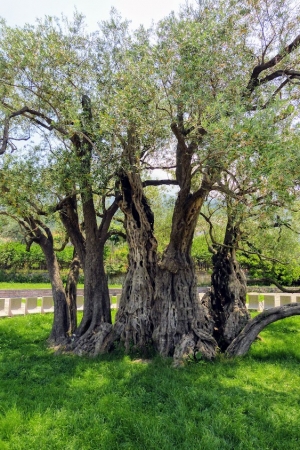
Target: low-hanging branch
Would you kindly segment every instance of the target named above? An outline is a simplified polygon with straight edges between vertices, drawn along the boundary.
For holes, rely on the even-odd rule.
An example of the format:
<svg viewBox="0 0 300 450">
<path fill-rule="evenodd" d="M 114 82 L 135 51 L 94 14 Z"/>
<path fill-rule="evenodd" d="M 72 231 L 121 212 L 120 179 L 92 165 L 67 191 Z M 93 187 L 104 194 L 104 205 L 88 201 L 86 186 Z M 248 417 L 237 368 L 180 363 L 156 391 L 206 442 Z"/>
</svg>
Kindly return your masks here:
<svg viewBox="0 0 300 450">
<path fill-rule="evenodd" d="M 176 165 L 166 166 L 153 166 L 146 162 L 145 163 L 144 162 L 145 166 L 148 170 L 158 170 L 156 169 L 164 170 L 170 170 L 176 168 Z"/>
<path fill-rule="evenodd" d="M 262 312 L 248 322 L 244 329 L 241 332 L 230 344 L 226 351 L 226 355 L 230 357 L 238 356 L 242 356 L 246 354 L 254 341 L 257 337 L 260 332 L 268 325 L 274 322 L 291 316 L 300 315 L 300 303 L 291 303 L 283 306 L 271 308 Z"/>
</svg>

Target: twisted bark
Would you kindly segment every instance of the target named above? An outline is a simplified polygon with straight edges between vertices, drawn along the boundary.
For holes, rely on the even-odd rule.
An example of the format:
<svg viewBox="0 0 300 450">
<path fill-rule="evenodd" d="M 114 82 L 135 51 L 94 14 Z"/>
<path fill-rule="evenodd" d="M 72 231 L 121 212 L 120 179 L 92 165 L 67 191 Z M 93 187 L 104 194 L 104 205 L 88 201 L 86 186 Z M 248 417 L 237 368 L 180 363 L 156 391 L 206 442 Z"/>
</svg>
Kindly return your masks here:
<svg viewBox="0 0 300 450">
<path fill-rule="evenodd" d="M 250 320 L 242 331 L 231 343 L 228 347 L 226 351 L 226 355 L 231 357 L 236 356 L 242 356 L 247 353 L 250 347 L 260 332 L 269 324 L 282 319 L 296 315 L 300 315 L 300 304 L 296 303 L 292 303 L 287 305 L 271 308 L 262 312 L 254 318 Z"/>
<path fill-rule="evenodd" d="M 98 351 L 109 350 L 118 340 L 124 344 L 126 351 L 133 349 L 147 350 L 152 343 L 152 332 L 153 328 L 151 316 L 155 283 L 156 267 L 156 255 L 157 243 L 153 233 L 154 217 L 144 193 L 141 179 L 139 174 L 133 171 L 129 172 L 122 171 L 119 175 L 122 193 L 122 199 L 119 205 L 125 216 L 125 224 L 127 240 L 129 247 L 129 268 L 124 283 L 119 308 L 114 326 L 112 331 L 103 342 L 103 344 L 97 346 Z"/>
<path fill-rule="evenodd" d="M 213 256 L 213 266 L 212 281 L 210 294 L 210 310 L 212 318 L 214 321 L 214 337 L 218 343 L 219 348 L 224 351 L 227 347 L 243 328 L 251 317 L 246 306 L 246 295 L 247 291 L 246 278 L 243 272 L 231 251 L 223 247 Z"/>
</svg>

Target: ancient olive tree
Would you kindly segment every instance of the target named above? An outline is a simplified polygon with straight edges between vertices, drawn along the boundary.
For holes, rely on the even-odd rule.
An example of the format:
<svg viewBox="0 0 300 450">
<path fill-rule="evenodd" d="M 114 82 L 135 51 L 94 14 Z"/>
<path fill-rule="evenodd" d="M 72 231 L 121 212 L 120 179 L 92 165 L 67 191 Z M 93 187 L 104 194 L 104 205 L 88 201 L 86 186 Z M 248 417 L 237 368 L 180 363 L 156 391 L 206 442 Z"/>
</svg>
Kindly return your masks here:
<svg viewBox="0 0 300 450">
<path fill-rule="evenodd" d="M 247 287 L 246 278 L 239 262 L 239 255 L 243 254 L 243 262 L 247 262 L 247 257 L 255 258 L 265 265 L 273 265 L 280 262 L 280 256 L 272 253 L 265 248 L 264 233 L 261 232 L 261 242 L 258 248 L 256 244 L 259 229 L 277 225 L 279 215 L 283 217 L 288 207 L 293 204 L 296 192 L 293 180 L 284 186 L 274 183 L 269 175 L 275 171 L 277 167 L 272 167 L 275 161 L 272 157 L 268 162 L 267 157 L 270 153 L 270 146 L 274 146 L 271 137 L 267 140 L 269 149 L 264 153 L 262 144 L 260 148 L 260 155 L 254 151 L 251 156 L 251 161 L 244 156 L 241 160 L 236 160 L 234 166 L 223 174 L 220 180 L 224 192 L 210 193 L 210 200 L 205 211 L 200 213 L 207 223 L 210 249 L 212 253 L 213 270 L 211 280 L 211 289 L 206 295 L 204 301 L 209 304 L 214 323 L 214 336 L 219 346 L 224 351 L 247 322 L 250 316 L 245 306 Z M 220 236 L 220 218 L 223 222 L 223 232 Z M 237 323 L 236 318 L 237 313 L 239 315 L 238 330 L 236 330 Z M 279 240 L 281 233 L 276 237 L 273 232 L 273 239 Z M 291 146 L 291 150 L 295 150 L 297 146 Z M 287 160 L 286 166 L 287 170 L 289 163 Z M 269 133 L 273 131 L 270 126 Z M 292 136 L 294 144 L 296 139 Z M 255 178 L 256 184 L 252 183 Z M 272 148 L 274 154 L 276 149 Z M 244 314 L 244 325 L 242 320 Z"/>
<path fill-rule="evenodd" d="M 8 157 L 6 154 L 1 160 L 0 173 L 0 181 L 1 201 L 0 214 L 12 218 L 19 226 L 26 243 L 27 251 L 30 251 L 30 247 L 34 243 L 38 244 L 41 248 L 44 254 L 51 284 L 54 303 L 54 316 L 52 329 L 49 338 L 49 343 L 57 345 L 66 341 L 68 335 L 74 328 L 74 317 L 72 314 L 72 305 L 64 287 L 56 254 L 57 248 L 63 246 L 68 242 L 68 238 L 61 242 L 55 242 L 52 229 L 55 221 L 49 210 L 49 206 L 53 200 L 51 193 L 49 193 L 47 187 L 44 183 L 44 178 L 46 178 L 46 172 L 41 165 L 38 168 L 36 158 L 27 155 L 26 161 Z"/>
<path fill-rule="evenodd" d="M 85 275 L 85 306 L 84 317 L 76 333 L 78 338 L 86 334 L 90 334 L 103 323 L 111 326 L 110 302 L 103 257 L 104 245 L 109 233 L 110 222 L 118 207 L 116 201 L 105 202 L 106 193 L 114 194 L 110 181 L 115 159 L 119 156 L 114 153 L 115 149 L 105 137 L 99 119 L 99 111 L 102 105 L 100 96 L 101 90 L 97 88 L 97 79 L 98 73 L 95 68 L 94 48 L 95 36 L 85 34 L 82 16 L 75 15 L 73 23 L 48 18 L 34 26 L 13 29 L 1 24 L 1 43 L 0 66 L 1 78 L 0 101 L 3 127 L 1 153 L 14 146 L 15 140 L 32 137 L 36 140 L 47 141 L 49 150 L 59 162 L 60 169 L 53 175 L 61 174 L 61 191 L 57 193 L 57 209 L 80 259 Z M 101 204 L 101 218 L 97 217 L 98 210 L 95 202 L 99 195 L 105 199 Z M 79 200 L 82 212 L 82 219 L 79 223 L 78 208 Z M 80 227 L 82 221 L 84 226 Z"/>
<path fill-rule="evenodd" d="M 150 33 L 141 28 L 134 35 L 130 35 L 127 23 L 121 21 L 117 14 L 110 21 L 102 24 L 103 33 L 98 40 L 98 63 L 102 68 L 100 76 L 102 86 L 106 86 L 106 95 L 102 96 L 105 107 L 103 114 L 109 116 L 111 123 L 110 127 L 115 146 L 120 150 L 120 160 L 116 175 L 116 183 L 121 196 L 119 206 L 124 215 L 124 222 L 129 250 L 129 268 L 123 286 L 119 309 L 112 332 L 104 339 L 100 332 L 95 351 L 104 351 L 112 347 L 116 341 L 122 341 L 127 350 L 133 347 L 145 350 L 152 344 L 152 329 L 151 311 L 153 302 L 157 261 L 157 243 L 154 233 L 154 217 L 144 189 L 148 184 L 173 183 L 173 181 L 154 181 L 145 179 L 149 173 L 156 154 L 168 143 L 169 133 L 164 116 L 157 108 L 160 91 L 156 89 L 154 63 L 150 42 Z"/>
<path fill-rule="evenodd" d="M 161 23 L 158 33 L 159 38 L 157 57 L 158 70 L 165 95 L 164 107 L 169 113 L 171 129 L 177 142 L 176 153 L 176 176 L 180 189 L 174 209 L 170 242 L 163 255 L 156 278 L 153 337 L 159 351 L 164 354 L 181 354 L 187 349 L 201 349 L 207 356 L 215 354 L 216 342 L 205 336 L 212 335 L 215 325 L 213 308 L 220 308 L 218 302 L 214 305 L 199 305 L 195 285 L 195 279 L 190 253 L 192 239 L 198 216 L 208 192 L 212 190 L 223 192 L 227 189 L 222 183 L 222 174 L 231 168 L 241 158 L 247 158 L 250 164 L 256 153 L 263 155 L 270 151 L 276 159 L 278 147 L 284 152 L 284 139 L 282 145 L 270 146 L 264 136 L 272 120 L 272 129 L 276 128 L 276 135 L 271 139 L 279 141 L 283 129 L 293 132 L 291 125 L 296 115 L 295 107 L 298 101 L 299 55 L 300 37 L 297 33 L 297 11 L 288 9 L 288 2 L 233 2 L 205 3 L 197 11 L 187 8 L 180 21 L 172 16 Z M 245 323 L 245 297 L 243 294 L 242 303 L 235 308 L 232 327 L 235 332 L 230 339 L 239 333 Z M 222 292 L 223 300 L 233 308 L 235 299 L 231 294 L 224 300 L 230 289 Z M 254 176 L 252 184 L 258 183 Z M 231 239 L 235 232 L 229 232 Z M 231 270 L 235 271 L 236 266 L 232 265 Z M 238 280 L 238 272 L 233 276 Z"/>
<path fill-rule="evenodd" d="M 1 109 L 3 117 L 2 152 L 24 133 L 42 128 L 51 136 L 62 139 L 71 146 L 70 159 L 71 172 L 76 177 L 61 204 L 61 214 L 85 271 L 85 313 L 77 334 L 79 339 L 77 348 L 95 352 L 108 350 L 118 340 L 123 341 L 127 349 L 133 346 L 145 349 L 152 344 L 161 354 L 179 359 L 185 354 L 200 351 L 208 358 L 213 358 L 222 341 L 214 332 L 215 328 L 225 329 L 229 321 L 233 331 L 227 340 L 226 346 L 239 334 L 247 318 L 243 288 L 237 306 L 233 292 L 240 276 L 237 264 L 229 264 L 228 255 L 220 251 L 216 267 L 221 267 L 214 281 L 215 292 L 221 292 L 218 300 L 201 304 L 198 298 L 191 249 L 196 224 L 206 198 L 211 191 L 229 194 L 224 178 L 241 160 L 250 165 L 257 159 L 264 168 L 264 157 L 275 158 L 283 151 L 287 130 L 293 134 L 298 101 L 299 57 L 298 10 L 279 0 L 200 2 L 197 8 L 186 7 L 179 18 L 172 15 L 159 23 L 154 36 L 142 28 L 133 34 L 129 33 L 128 26 L 115 15 L 111 21 L 103 24 L 99 35 L 86 36 L 79 16 L 70 27 L 48 20 L 35 28 L 11 29 L 3 25 L 1 33 Z M 115 326 L 111 327 L 108 292 L 103 266 L 103 250 L 111 219 L 118 206 L 124 214 L 129 253 L 129 270 L 124 285 L 120 307 Z M 173 182 L 179 189 L 173 212 L 169 242 L 160 259 L 157 258 L 157 243 L 154 233 L 154 217 L 145 193 L 147 184 L 158 184 L 162 181 L 148 180 L 149 167 L 175 168 Z M 108 186 L 117 198 L 109 204 L 104 202 L 101 224 L 96 221 L 95 192 L 107 193 Z M 234 249 L 237 234 L 234 223 L 228 222 L 226 242 Z M 84 236 L 78 226 L 77 201 L 79 194 L 84 223 Z M 260 176 L 257 170 L 251 177 L 252 186 L 259 185 Z M 225 265 L 230 272 L 225 290 L 222 272 Z M 226 305 L 229 315 L 219 311 Z"/>
</svg>

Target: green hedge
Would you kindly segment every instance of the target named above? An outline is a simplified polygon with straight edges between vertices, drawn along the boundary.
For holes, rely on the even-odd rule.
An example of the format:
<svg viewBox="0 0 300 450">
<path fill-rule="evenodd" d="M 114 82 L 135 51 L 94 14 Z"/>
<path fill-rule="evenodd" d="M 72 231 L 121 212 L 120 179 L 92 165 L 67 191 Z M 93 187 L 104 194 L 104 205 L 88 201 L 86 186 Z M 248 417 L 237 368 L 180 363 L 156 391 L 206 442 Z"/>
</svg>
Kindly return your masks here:
<svg viewBox="0 0 300 450">
<path fill-rule="evenodd" d="M 40 246 L 33 244 L 29 252 L 26 251 L 26 245 L 16 242 L 0 243 L 0 270 L 9 270 L 13 271 L 26 270 L 47 270 L 45 258 Z M 59 264 L 62 269 L 68 268 L 73 256 L 73 247 L 68 246 L 62 251 L 57 253 L 57 257 Z"/>
<path fill-rule="evenodd" d="M 7 270 L 0 269 L 0 282 L 4 282 L 27 283 L 45 283 L 50 282 L 48 272 L 37 270 L 31 272 L 19 270 L 18 272 Z M 60 272 L 64 283 L 66 282 L 68 274 L 68 270 L 64 270 Z M 84 285 L 84 275 L 81 273 L 79 277 L 79 283 Z"/>
</svg>

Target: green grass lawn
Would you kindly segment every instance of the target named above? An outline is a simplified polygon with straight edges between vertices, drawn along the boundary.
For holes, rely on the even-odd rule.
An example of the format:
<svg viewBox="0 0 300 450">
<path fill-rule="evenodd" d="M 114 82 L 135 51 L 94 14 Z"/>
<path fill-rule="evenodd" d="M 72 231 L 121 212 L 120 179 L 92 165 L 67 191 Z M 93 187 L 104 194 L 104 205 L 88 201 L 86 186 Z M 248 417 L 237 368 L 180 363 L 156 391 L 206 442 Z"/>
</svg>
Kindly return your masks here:
<svg viewBox="0 0 300 450">
<path fill-rule="evenodd" d="M 268 450 L 295 450 L 300 448 L 300 317 L 289 318 L 271 325 L 261 334 L 262 340 L 254 343 L 250 352 L 246 357 L 233 360 L 221 358 L 214 362 L 191 363 L 179 369 L 172 368 L 172 360 L 155 357 L 152 361 L 133 359 L 120 353 L 103 356 L 94 359 L 82 358 L 71 355 L 57 355 L 47 348 L 45 342 L 50 330 L 53 316 L 49 314 L 0 319 L 0 450 L 21 450 L 97 450 L 101 449 L 160 450 L 243 450 L 247 449 Z"/>
</svg>

